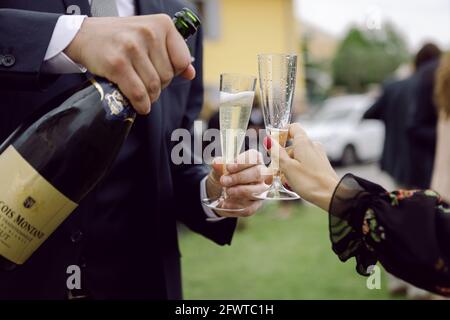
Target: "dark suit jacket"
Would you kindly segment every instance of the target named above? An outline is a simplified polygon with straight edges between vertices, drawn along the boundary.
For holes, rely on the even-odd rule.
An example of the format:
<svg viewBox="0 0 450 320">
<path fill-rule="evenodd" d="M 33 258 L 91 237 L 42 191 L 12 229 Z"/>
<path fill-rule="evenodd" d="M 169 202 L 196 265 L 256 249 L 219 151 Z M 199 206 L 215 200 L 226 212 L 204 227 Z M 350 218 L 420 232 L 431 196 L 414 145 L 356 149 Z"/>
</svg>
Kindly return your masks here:
<svg viewBox="0 0 450 320">
<path fill-rule="evenodd" d="M 382 95 L 377 100 L 371 108 L 366 111 L 364 118 L 381 120 L 385 125 L 385 137 L 383 150 L 380 165 L 381 169 L 393 177 L 397 183 L 406 186 L 410 185 L 412 179 L 411 164 L 412 161 L 410 147 L 410 140 L 408 136 L 407 117 L 411 111 L 412 105 L 412 94 L 413 78 L 412 77 L 398 81 L 390 81 L 384 86 Z"/>
<path fill-rule="evenodd" d="M 188 43 L 196 60 L 197 78 L 191 82 L 178 78 L 164 91 L 149 116 L 138 118 L 109 175 L 87 198 L 83 200 L 79 207 L 24 265 L 9 273 L 0 273 L 0 298 L 22 298 L 63 299 L 67 297 L 66 268 L 73 263 L 82 267 L 82 287 L 94 298 L 181 299 L 180 255 L 178 247 L 176 221 L 181 221 L 193 230 L 222 245 L 230 244 L 236 221 L 230 218 L 219 222 L 207 222 L 200 201 L 200 182 L 209 169 L 202 165 L 173 165 L 170 159 L 170 152 L 173 144 L 170 140 L 172 131 L 177 128 L 190 129 L 201 108 L 203 95 L 202 76 L 202 42 L 201 35 L 191 38 Z M 8 67 L 0 66 L 0 141 L 4 140 L 23 120 L 35 111 L 42 112 L 45 104 L 70 88 L 77 87 L 84 79 L 84 75 L 63 75 L 59 77 L 40 73 L 45 53 L 58 17 L 65 12 L 69 5 L 79 5 L 84 15 L 89 13 L 88 0 L 0 0 L 0 54 L 13 55 L 16 64 Z M 164 13 L 171 15 L 187 4 L 172 0 L 136 0 L 139 14 Z"/>
<path fill-rule="evenodd" d="M 430 187 L 434 163 L 436 144 L 437 108 L 434 102 L 434 92 L 435 74 L 439 63 L 438 59 L 422 66 L 416 73 L 414 77 L 413 93 L 414 97 L 411 112 L 407 120 L 408 126 L 408 133 L 410 140 L 412 156 L 412 171 L 414 172 L 413 181 L 413 186 L 423 189 Z"/>
</svg>

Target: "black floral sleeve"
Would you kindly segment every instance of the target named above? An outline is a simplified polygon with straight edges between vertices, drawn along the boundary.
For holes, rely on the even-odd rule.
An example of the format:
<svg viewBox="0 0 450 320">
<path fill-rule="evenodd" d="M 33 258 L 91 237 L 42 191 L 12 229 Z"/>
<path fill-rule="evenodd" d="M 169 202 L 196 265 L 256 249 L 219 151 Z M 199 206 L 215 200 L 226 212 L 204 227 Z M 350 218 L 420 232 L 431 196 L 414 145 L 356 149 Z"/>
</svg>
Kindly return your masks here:
<svg viewBox="0 0 450 320">
<path fill-rule="evenodd" d="M 335 190 L 330 206 L 330 217 L 329 221 L 330 237 L 334 251 L 343 262 L 355 256 L 358 274 L 368 275 L 368 267 L 375 264 L 379 261 L 387 271 L 400 278 L 417 286 L 442 295 L 450 296 L 450 208 L 448 204 L 444 203 L 436 192 L 429 190 L 403 190 L 388 192 L 378 185 L 347 173 L 342 179 Z"/>
</svg>

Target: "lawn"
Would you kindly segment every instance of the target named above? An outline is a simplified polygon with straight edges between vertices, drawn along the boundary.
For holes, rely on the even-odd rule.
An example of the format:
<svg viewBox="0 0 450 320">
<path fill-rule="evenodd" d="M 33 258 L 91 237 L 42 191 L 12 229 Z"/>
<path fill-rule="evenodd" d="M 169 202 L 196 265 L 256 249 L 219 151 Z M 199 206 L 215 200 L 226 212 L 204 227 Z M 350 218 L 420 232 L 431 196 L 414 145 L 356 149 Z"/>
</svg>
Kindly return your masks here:
<svg viewBox="0 0 450 320">
<path fill-rule="evenodd" d="M 354 259 L 342 264 L 331 250 L 328 236 L 327 215 L 315 207 L 296 205 L 291 207 L 289 216 L 280 216 L 280 211 L 276 204 L 270 204 L 255 216 L 246 220 L 245 228 L 236 233 L 231 246 L 220 247 L 200 236 L 184 230 L 181 237 L 184 295 L 186 299 L 389 299 L 386 287 L 386 275 L 382 271 L 382 285 L 380 290 L 369 290 L 366 286 L 366 278 L 356 274 Z"/>
</svg>

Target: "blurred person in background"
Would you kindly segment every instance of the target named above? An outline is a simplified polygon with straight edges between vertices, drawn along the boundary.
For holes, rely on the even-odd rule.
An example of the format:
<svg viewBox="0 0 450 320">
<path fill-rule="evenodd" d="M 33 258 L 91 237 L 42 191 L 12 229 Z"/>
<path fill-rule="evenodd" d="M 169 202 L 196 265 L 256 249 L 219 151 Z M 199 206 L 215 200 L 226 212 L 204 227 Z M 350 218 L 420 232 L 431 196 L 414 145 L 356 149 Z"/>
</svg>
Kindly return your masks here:
<svg viewBox="0 0 450 320">
<path fill-rule="evenodd" d="M 431 184 L 436 145 L 437 109 L 434 102 L 434 89 L 436 72 L 439 62 L 440 50 L 434 44 L 429 44 L 428 53 L 421 58 L 428 61 L 421 66 L 415 75 L 412 90 L 412 102 L 411 109 L 407 116 L 408 135 L 410 143 L 411 157 L 411 187 L 422 189 L 429 188 Z"/>
<path fill-rule="evenodd" d="M 331 165 L 321 144 L 310 140 L 299 124 L 291 124 L 288 135 L 293 139 L 292 146 L 286 149 L 281 147 L 276 141 L 266 137 L 264 143 L 272 158 L 278 161 L 290 187 L 304 199 L 329 212 L 329 229 L 332 248 L 342 262 L 355 256 L 358 274 L 368 276 L 376 263 L 380 262 L 388 272 L 416 286 L 444 296 L 450 296 L 450 206 L 433 190 L 400 190 L 389 192 L 379 185 L 348 173 L 340 180 Z"/>
<path fill-rule="evenodd" d="M 371 108 L 367 110 L 364 116 L 365 119 L 376 119 L 382 121 L 385 125 L 385 137 L 382 155 L 380 162 L 380 169 L 389 174 L 394 181 L 397 188 L 412 188 L 418 186 L 426 187 L 426 184 L 423 177 L 426 173 L 417 176 L 413 169 L 416 165 L 412 162 L 418 160 L 410 154 L 415 147 L 408 136 L 408 124 L 405 120 L 406 116 L 412 113 L 415 98 L 413 89 L 415 85 L 415 74 L 423 66 L 439 57 L 440 51 L 436 45 L 427 42 L 417 53 L 414 62 L 414 74 L 410 75 L 404 79 L 389 81 L 384 87 L 381 95 Z M 389 276 L 389 290 L 393 295 L 402 294 L 407 294 L 408 297 L 414 299 L 422 299 L 427 298 L 428 293 L 422 290 L 419 290 L 392 276 Z"/>
<path fill-rule="evenodd" d="M 405 115 L 409 114 L 413 103 L 412 99 L 414 99 L 412 90 L 414 82 L 414 74 L 402 79 L 388 81 L 384 87 L 381 95 L 373 105 L 364 115 L 364 119 L 376 119 L 382 121 L 385 125 L 385 138 L 382 156 L 380 160 L 380 168 L 391 176 L 399 187 L 408 187 L 414 184 L 411 169 L 410 141 L 407 134 L 408 130 L 405 120 Z M 439 57 L 440 51 L 434 44 L 425 44 L 416 55 L 414 63 L 414 72 L 418 71 L 425 64 Z"/>
<path fill-rule="evenodd" d="M 447 53 L 441 60 L 437 72 L 435 90 L 435 102 L 437 106 L 438 116 L 437 143 L 432 182 L 432 188 L 441 194 L 442 197 L 445 201 L 450 202 L 450 53 Z"/>
</svg>

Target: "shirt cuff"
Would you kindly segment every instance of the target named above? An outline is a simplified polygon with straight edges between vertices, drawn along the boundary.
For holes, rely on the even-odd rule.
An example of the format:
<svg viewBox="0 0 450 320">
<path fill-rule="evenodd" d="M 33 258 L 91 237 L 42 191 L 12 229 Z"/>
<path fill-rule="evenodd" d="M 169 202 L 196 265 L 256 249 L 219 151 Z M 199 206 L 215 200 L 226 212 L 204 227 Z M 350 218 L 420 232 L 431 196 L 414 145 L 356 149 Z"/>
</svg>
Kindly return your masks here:
<svg viewBox="0 0 450 320">
<path fill-rule="evenodd" d="M 87 16 L 81 15 L 62 15 L 58 20 L 55 27 L 48 47 L 44 58 L 44 62 L 42 66 L 42 72 L 47 73 L 65 74 L 70 73 L 82 73 L 86 72 L 86 68 L 72 61 L 63 51 L 73 40 L 80 29 L 83 22 Z"/>
<path fill-rule="evenodd" d="M 215 214 L 213 210 L 204 205 L 203 206 L 204 212 L 207 217 L 206 220 L 211 222 L 215 222 L 220 221 L 226 219 L 226 217 L 220 217 L 216 214 Z M 206 190 L 206 183 L 208 176 L 207 176 L 201 180 L 200 185 L 200 198 L 201 196 L 200 202 L 201 200 L 208 197 Z"/>
</svg>

